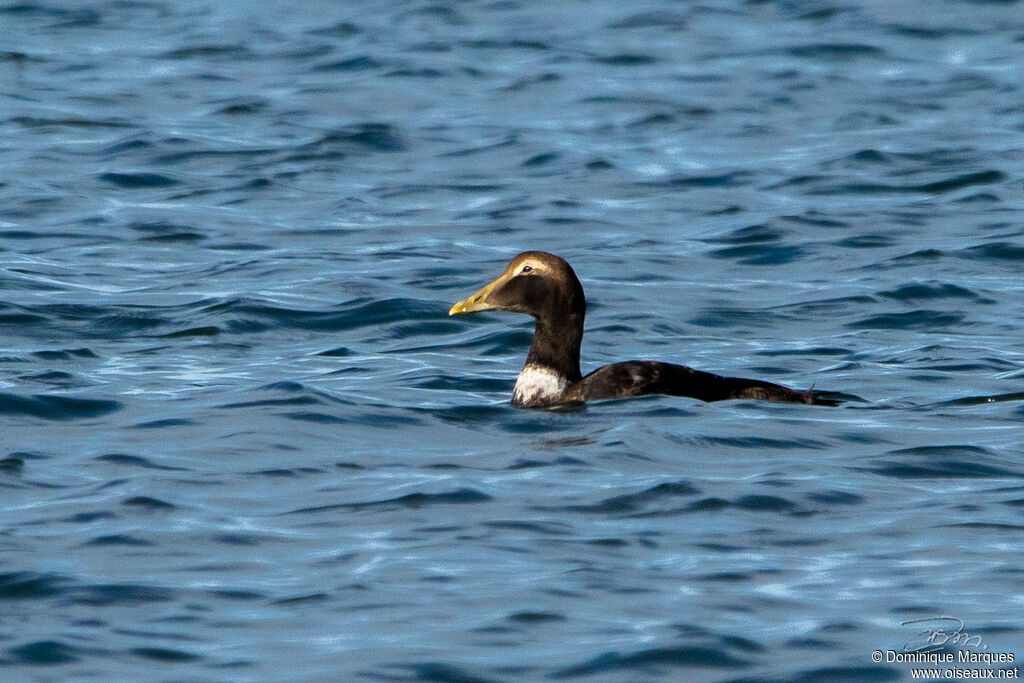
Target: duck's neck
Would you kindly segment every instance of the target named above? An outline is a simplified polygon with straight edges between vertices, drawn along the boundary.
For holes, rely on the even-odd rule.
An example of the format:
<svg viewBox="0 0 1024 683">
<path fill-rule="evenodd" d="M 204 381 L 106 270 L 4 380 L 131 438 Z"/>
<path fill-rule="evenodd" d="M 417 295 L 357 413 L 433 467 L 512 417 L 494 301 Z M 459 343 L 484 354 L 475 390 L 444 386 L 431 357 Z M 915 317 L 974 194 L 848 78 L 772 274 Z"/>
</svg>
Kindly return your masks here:
<svg viewBox="0 0 1024 683">
<path fill-rule="evenodd" d="M 582 316 L 560 317 L 557 328 L 549 324 L 543 319 L 538 318 L 532 344 L 525 364 L 518 377 L 513 393 L 512 405 L 523 407 L 540 407 L 559 403 L 566 390 L 581 378 L 579 359 L 583 325 Z"/>
<path fill-rule="evenodd" d="M 539 317 L 536 322 L 534 335 L 524 368 L 544 368 L 561 377 L 568 383 L 578 382 L 581 377 L 579 360 L 583 332 L 584 316 L 580 313 L 569 313 L 562 317 L 557 317 L 557 324 L 552 324 L 550 317 Z"/>
</svg>

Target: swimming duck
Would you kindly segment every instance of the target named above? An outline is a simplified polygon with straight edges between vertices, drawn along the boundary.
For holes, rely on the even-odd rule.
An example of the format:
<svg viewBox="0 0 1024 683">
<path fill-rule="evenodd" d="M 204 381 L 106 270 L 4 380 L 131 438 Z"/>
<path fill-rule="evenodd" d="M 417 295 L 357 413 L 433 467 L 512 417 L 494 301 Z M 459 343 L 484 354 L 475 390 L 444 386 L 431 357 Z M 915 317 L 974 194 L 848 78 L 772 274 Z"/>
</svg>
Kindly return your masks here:
<svg viewBox="0 0 1024 683">
<path fill-rule="evenodd" d="M 498 278 L 475 293 L 451 307 L 449 315 L 495 310 L 529 314 L 536 320 L 533 339 L 525 364 L 516 381 L 511 402 L 513 406 L 524 408 L 546 408 L 601 399 L 614 399 L 654 394 L 692 397 L 706 402 L 733 399 L 748 399 L 807 404 L 834 404 L 812 391 L 797 391 L 765 381 L 721 376 L 672 363 L 632 360 L 605 365 L 582 377 L 580 369 L 580 350 L 583 333 L 586 302 L 582 286 L 570 265 L 561 257 L 542 251 L 528 251 L 516 255 Z"/>
</svg>

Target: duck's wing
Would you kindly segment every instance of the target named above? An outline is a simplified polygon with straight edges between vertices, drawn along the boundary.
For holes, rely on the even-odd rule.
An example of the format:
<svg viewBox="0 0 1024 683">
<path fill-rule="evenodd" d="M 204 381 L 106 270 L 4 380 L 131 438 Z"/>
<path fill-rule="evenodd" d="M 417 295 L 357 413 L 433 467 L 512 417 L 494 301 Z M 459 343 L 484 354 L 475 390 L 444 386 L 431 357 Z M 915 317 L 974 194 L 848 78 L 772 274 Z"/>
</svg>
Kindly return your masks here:
<svg viewBox="0 0 1024 683">
<path fill-rule="evenodd" d="M 686 366 L 660 362 L 631 360 L 603 366 L 592 372 L 570 387 L 566 393 L 566 398 L 571 401 L 583 401 L 622 398 L 651 394 L 662 394 L 691 397 L 707 402 L 734 399 L 752 399 L 803 404 L 832 403 L 826 399 L 821 399 L 812 391 L 797 391 L 769 382 L 744 378 L 726 377 L 693 369 Z"/>
</svg>

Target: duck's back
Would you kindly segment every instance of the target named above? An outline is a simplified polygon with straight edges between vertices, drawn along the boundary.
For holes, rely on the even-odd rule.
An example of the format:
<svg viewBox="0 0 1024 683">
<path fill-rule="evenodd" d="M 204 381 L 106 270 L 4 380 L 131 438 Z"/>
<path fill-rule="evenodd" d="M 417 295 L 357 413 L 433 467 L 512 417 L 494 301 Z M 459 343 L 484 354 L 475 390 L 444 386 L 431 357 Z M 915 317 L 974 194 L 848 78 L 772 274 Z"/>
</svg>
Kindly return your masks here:
<svg viewBox="0 0 1024 683">
<path fill-rule="evenodd" d="M 768 382 L 743 378 L 725 377 L 679 365 L 661 362 L 632 360 L 604 366 L 587 375 L 567 390 L 565 401 L 583 401 L 622 398 L 651 394 L 661 394 L 692 397 L 707 402 L 734 399 L 754 399 L 781 402 L 811 404 L 816 403 L 814 394 L 809 391 L 801 392 Z"/>
</svg>

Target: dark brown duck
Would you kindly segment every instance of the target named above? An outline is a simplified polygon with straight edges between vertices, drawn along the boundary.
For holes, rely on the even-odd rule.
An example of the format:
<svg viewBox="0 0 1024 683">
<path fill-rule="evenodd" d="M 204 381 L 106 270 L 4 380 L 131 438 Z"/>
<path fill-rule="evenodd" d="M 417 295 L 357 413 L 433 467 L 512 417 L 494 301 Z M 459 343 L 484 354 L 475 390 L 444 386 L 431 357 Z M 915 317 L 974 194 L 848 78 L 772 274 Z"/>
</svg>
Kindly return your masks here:
<svg viewBox="0 0 1024 683">
<path fill-rule="evenodd" d="M 612 399 L 654 394 L 692 397 L 704 401 L 748 399 L 807 404 L 833 404 L 811 391 L 797 391 L 765 381 L 721 376 L 670 363 L 632 360 L 605 365 L 585 376 L 581 375 L 579 361 L 586 305 L 583 289 L 573 270 L 565 260 L 547 252 L 529 251 L 516 255 L 497 279 L 450 309 L 449 315 L 490 310 L 498 310 L 529 314 L 536 320 L 534 335 L 527 359 L 514 388 L 512 405 L 517 407 L 542 408 L 601 399 Z"/>
</svg>

